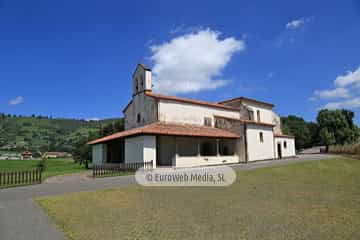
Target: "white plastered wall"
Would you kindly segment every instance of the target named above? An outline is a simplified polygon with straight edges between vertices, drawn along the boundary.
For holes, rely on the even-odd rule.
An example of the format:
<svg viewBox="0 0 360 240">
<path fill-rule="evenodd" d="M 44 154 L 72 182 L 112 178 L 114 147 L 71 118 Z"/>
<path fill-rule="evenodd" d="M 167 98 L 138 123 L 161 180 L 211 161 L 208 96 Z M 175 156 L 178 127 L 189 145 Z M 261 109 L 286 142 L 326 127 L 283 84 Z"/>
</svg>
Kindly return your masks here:
<svg viewBox="0 0 360 240">
<path fill-rule="evenodd" d="M 170 166 L 171 165 L 178 167 L 189 167 L 211 165 L 217 165 L 233 163 L 239 163 L 240 159 L 239 155 L 241 150 L 239 144 L 240 146 L 240 140 L 235 140 L 235 154 L 230 156 L 202 156 L 198 153 L 193 156 L 181 156 L 179 153 L 179 141 L 187 141 L 192 144 L 198 148 L 198 144 L 200 140 L 199 138 L 183 137 L 165 136 L 161 136 L 158 138 L 160 145 L 160 150 L 159 155 L 163 162 L 167 162 Z"/>
<path fill-rule="evenodd" d="M 276 158 L 279 158 L 278 149 L 278 144 L 281 144 L 282 157 L 289 157 L 294 156 L 296 155 L 295 148 L 295 140 L 294 138 L 282 137 L 275 137 L 275 143 L 274 141 L 275 147 L 275 154 Z M 286 149 L 284 146 L 284 142 L 286 142 Z"/>
<path fill-rule="evenodd" d="M 273 124 L 274 122 L 274 117 L 273 112 L 271 107 L 269 107 L 254 103 L 242 103 L 251 110 L 253 111 L 254 115 L 254 121 L 257 121 L 257 112 L 259 109 L 260 113 L 260 122 L 265 123 Z"/>
<path fill-rule="evenodd" d="M 148 162 L 153 161 L 153 167 L 156 167 L 156 136 L 144 135 L 143 136 L 139 136 L 127 138 L 125 140 L 125 163 L 144 162 Z"/>
<path fill-rule="evenodd" d="M 159 121 L 163 122 L 185 124 L 204 125 L 204 118 L 207 117 L 212 119 L 212 126 L 214 126 L 214 115 L 218 115 L 233 118 L 240 118 L 240 112 L 235 110 L 229 110 L 198 105 L 164 100 L 160 100 L 158 109 L 159 113 Z"/>
<path fill-rule="evenodd" d="M 227 156 L 218 155 L 210 156 L 204 156 L 200 155 L 200 148 L 199 144 L 201 140 L 200 138 L 177 137 L 175 141 L 176 146 L 175 165 L 177 167 L 192 167 L 196 166 L 217 165 L 233 163 L 239 163 L 238 149 L 236 148 L 239 140 L 234 139 L 235 147 L 235 154 Z M 197 154 L 190 156 L 181 156 L 180 152 L 179 145 L 181 141 L 186 142 L 194 146 L 197 151 Z M 215 142 L 219 140 L 213 139 Z M 217 149 L 217 150 L 219 154 L 219 149 Z"/>
<path fill-rule="evenodd" d="M 92 146 L 92 163 L 95 164 L 102 165 L 100 164 L 106 163 L 107 144 L 97 144 Z"/>
<path fill-rule="evenodd" d="M 202 156 L 181 157 L 177 155 L 175 160 L 176 164 L 176 167 L 191 167 L 198 166 L 217 165 L 233 163 L 239 163 L 239 158 L 237 155 L 229 156 L 208 156 L 210 157 Z"/>
<path fill-rule="evenodd" d="M 246 131 L 247 137 L 247 141 L 248 161 L 253 161 L 271 159 L 275 158 L 274 147 L 274 140 L 273 131 L 272 127 L 253 125 L 247 125 L 247 129 Z M 263 142 L 260 141 L 260 132 L 264 133 L 263 134 Z"/>
<path fill-rule="evenodd" d="M 151 97 L 147 96 L 144 93 L 140 93 L 133 97 L 133 100 L 124 113 L 125 123 L 125 130 L 142 126 L 156 122 L 157 118 L 157 103 L 155 99 Z M 137 121 L 137 115 L 140 114 L 140 122 Z"/>
</svg>

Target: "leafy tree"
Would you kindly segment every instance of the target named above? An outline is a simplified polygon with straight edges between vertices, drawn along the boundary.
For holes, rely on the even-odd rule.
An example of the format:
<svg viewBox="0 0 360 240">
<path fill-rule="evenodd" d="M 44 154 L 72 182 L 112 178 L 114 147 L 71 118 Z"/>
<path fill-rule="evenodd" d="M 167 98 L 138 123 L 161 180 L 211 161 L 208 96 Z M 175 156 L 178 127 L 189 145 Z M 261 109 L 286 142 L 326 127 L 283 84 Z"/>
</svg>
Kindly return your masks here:
<svg viewBox="0 0 360 240">
<path fill-rule="evenodd" d="M 122 119 L 120 120 L 118 120 L 111 123 L 109 123 L 103 126 L 101 126 L 100 131 L 100 135 L 101 137 L 113 134 L 114 133 L 119 132 L 124 130 L 124 123 Z"/>
<path fill-rule="evenodd" d="M 108 124 L 102 127 L 101 130 L 100 135 L 103 136 L 111 135 L 114 131 L 113 124 L 111 123 L 109 124 Z"/>
<path fill-rule="evenodd" d="M 332 144 L 348 144 L 357 141 L 359 135 L 359 131 L 357 127 L 353 122 L 354 114 L 352 111 L 346 110 L 330 110 L 326 109 L 324 110 L 320 110 L 317 117 L 317 120 L 319 128 L 319 137 L 320 142 L 326 145 L 329 145 L 329 139 Z M 334 136 L 335 141 L 332 140 Z"/>
<path fill-rule="evenodd" d="M 114 122 L 114 132 L 117 132 L 124 131 L 124 119 L 120 119 L 120 120 Z"/>
<path fill-rule="evenodd" d="M 282 130 L 284 134 L 288 134 L 296 136 L 295 137 L 296 141 L 295 140 L 296 149 L 300 149 L 312 146 L 312 137 L 308 128 L 307 124 L 303 118 L 292 115 L 287 116 L 289 117 L 284 117 L 280 120 L 282 120 Z"/>
<path fill-rule="evenodd" d="M 88 160 L 92 159 L 91 158 L 91 146 L 87 145 L 87 141 L 88 142 L 95 139 L 113 134 L 117 132 L 125 130 L 124 129 L 124 124 L 123 119 L 121 119 L 109 123 L 105 125 L 100 128 L 100 131 L 93 131 L 87 132 L 89 133 L 85 135 L 81 135 L 80 133 L 75 134 L 76 138 L 73 144 L 75 147 L 72 153 L 76 161 L 79 161 L 80 163 L 85 162 L 86 167 L 88 163 Z"/>
<path fill-rule="evenodd" d="M 327 152 L 328 150 L 329 145 L 335 144 L 336 142 L 336 141 L 335 137 L 334 132 L 327 130 L 329 129 L 325 127 L 321 129 L 320 129 L 319 133 L 320 143 L 326 146 L 327 150 L 326 148 Z"/>
<path fill-rule="evenodd" d="M 307 124 L 308 130 L 309 128 L 310 138 L 311 139 L 310 142 L 309 147 L 316 146 L 320 145 L 319 144 L 319 128 L 317 123 L 313 122 L 308 122 Z"/>
</svg>

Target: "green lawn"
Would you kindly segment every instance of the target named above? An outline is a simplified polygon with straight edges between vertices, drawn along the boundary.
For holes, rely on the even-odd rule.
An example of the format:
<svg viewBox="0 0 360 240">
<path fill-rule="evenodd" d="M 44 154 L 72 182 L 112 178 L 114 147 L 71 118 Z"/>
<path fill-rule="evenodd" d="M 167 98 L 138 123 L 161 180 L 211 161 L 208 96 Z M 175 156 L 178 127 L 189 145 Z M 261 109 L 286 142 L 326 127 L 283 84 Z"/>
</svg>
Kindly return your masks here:
<svg viewBox="0 0 360 240">
<path fill-rule="evenodd" d="M 338 159 L 301 163 L 284 166 L 238 172 L 237 181 L 230 187 L 216 188 L 212 187 L 176 188 L 147 188 L 136 186 L 118 189 L 93 192 L 86 192 L 42 198 L 36 200 L 62 229 L 70 239 L 103 239 L 239 239 L 271 239 L 275 240 L 288 239 L 360 239 L 360 160 L 340 158 Z"/>
<path fill-rule="evenodd" d="M 46 167 L 43 173 L 43 179 L 51 176 L 68 174 L 71 173 L 75 173 L 84 171 L 88 171 L 83 165 L 81 166 L 70 159 L 46 159 Z M 0 171 L 15 170 L 30 170 L 36 168 L 39 160 L 0 160 Z"/>
</svg>

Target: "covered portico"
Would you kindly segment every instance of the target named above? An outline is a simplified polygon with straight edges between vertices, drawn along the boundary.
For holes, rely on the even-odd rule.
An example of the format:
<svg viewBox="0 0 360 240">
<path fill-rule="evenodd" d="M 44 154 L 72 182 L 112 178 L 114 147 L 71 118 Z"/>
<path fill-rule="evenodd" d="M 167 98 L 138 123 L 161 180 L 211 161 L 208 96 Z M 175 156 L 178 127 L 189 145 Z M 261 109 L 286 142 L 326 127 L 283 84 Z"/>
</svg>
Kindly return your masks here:
<svg viewBox="0 0 360 240">
<path fill-rule="evenodd" d="M 141 162 L 153 162 L 153 167 L 160 166 L 189 167 L 220 164 L 233 163 L 239 163 L 241 154 L 240 151 L 242 142 L 239 135 L 222 129 L 210 127 L 189 125 L 171 124 L 156 123 L 118 133 L 87 143 L 93 146 L 93 163 L 100 164 L 122 162 L 128 163 Z"/>
<path fill-rule="evenodd" d="M 238 163 L 240 159 L 240 155 L 238 150 L 238 146 L 240 143 L 240 139 L 226 138 L 204 137 L 169 136 L 157 136 L 157 166 L 165 166 L 188 167 L 196 166 L 215 165 L 233 163 Z"/>
</svg>

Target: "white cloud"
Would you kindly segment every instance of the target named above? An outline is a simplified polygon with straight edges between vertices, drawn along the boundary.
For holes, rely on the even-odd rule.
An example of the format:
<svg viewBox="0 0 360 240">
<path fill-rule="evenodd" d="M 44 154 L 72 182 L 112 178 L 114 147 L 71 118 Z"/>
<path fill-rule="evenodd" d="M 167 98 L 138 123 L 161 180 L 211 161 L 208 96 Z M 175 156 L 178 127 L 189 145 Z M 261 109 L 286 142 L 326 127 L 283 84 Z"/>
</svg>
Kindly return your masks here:
<svg viewBox="0 0 360 240">
<path fill-rule="evenodd" d="M 349 93 L 348 89 L 344 88 L 334 88 L 336 89 L 329 90 L 315 91 L 313 95 L 321 99 L 325 99 L 342 98 L 346 98 L 350 97 L 350 93 Z"/>
<path fill-rule="evenodd" d="M 302 18 L 295 19 L 289 22 L 285 25 L 286 29 L 290 29 L 293 30 L 298 29 L 302 27 L 307 23 L 308 23 L 314 19 L 313 15 L 312 17 L 308 17 L 306 18 L 302 17 Z"/>
<path fill-rule="evenodd" d="M 346 100 L 329 102 L 322 106 L 322 108 L 333 109 L 337 109 L 344 108 L 353 109 L 360 108 L 360 94 L 359 90 L 360 84 L 360 66 L 356 70 L 352 71 L 348 71 L 345 75 L 340 75 L 333 81 L 336 89 L 319 91 L 315 91 L 313 96 L 310 98 L 316 98 L 316 100 L 321 99 L 347 98 Z"/>
<path fill-rule="evenodd" d="M 326 104 L 321 108 L 328 109 L 339 109 L 344 108 L 351 109 L 360 108 L 360 97 L 357 97 L 349 100 L 336 102 L 331 102 Z"/>
<path fill-rule="evenodd" d="M 305 19 L 303 18 L 298 18 L 300 19 L 296 19 L 291 21 L 286 24 L 286 29 L 296 29 L 304 25 L 305 23 Z"/>
<path fill-rule="evenodd" d="M 176 94 L 177 93 L 187 93 L 215 89 L 225 85 L 228 81 L 221 77 L 222 71 L 231 59 L 234 53 L 245 49 L 245 42 L 231 37 L 220 40 L 220 33 L 208 29 L 206 30 L 201 30 L 176 37 L 169 41 L 159 45 L 155 45 L 151 46 L 152 55 L 150 58 L 154 63 L 153 71 L 154 85 L 154 89 L 160 92 Z"/>
<path fill-rule="evenodd" d="M 275 47 L 281 47 L 285 46 L 294 45 L 297 43 L 302 41 L 302 38 L 299 38 L 301 35 L 306 33 L 303 31 L 298 31 L 306 27 L 304 26 L 308 24 L 315 19 L 314 18 L 313 16 L 309 16 L 311 17 L 304 17 L 292 20 L 285 24 L 285 28 L 275 39 L 273 43 Z"/>
<path fill-rule="evenodd" d="M 338 86 L 343 87 L 355 84 L 358 85 L 360 85 L 360 65 L 356 70 L 352 72 L 353 71 L 348 71 L 347 74 L 338 76 L 335 81 L 335 85 Z"/>
<path fill-rule="evenodd" d="M 12 99 L 9 101 L 9 105 L 14 105 L 12 106 L 17 105 L 18 105 L 24 102 L 24 98 L 21 96 L 17 96 L 16 98 Z"/>
</svg>

